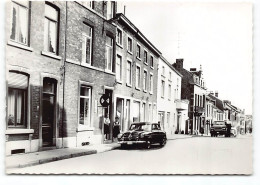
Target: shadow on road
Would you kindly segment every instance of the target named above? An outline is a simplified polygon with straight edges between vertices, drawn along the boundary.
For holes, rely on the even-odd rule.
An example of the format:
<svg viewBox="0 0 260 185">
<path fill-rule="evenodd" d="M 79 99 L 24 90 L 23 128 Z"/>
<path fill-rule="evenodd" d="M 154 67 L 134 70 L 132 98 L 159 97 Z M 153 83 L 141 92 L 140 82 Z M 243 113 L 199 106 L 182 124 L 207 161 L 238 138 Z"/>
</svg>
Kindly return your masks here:
<svg viewBox="0 0 260 185">
<path fill-rule="evenodd" d="M 121 150 L 136 151 L 140 151 L 144 152 L 154 150 L 158 150 L 164 147 L 162 146 L 161 146 L 158 144 L 152 144 L 150 149 L 145 148 L 145 146 L 139 145 L 129 145 L 122 147 L 124 148 L 120 147 L 116 150 Z"/>
</svg>

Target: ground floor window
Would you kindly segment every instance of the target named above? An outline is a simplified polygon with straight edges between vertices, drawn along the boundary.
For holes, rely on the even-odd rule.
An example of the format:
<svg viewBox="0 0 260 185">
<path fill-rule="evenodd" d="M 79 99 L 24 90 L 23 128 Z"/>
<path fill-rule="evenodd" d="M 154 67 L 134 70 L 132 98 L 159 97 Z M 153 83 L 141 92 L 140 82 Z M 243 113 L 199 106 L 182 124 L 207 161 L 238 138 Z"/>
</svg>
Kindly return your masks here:
<svg viewBox="0 0 260 185">
<path fill-rule="evenodd" d="M 8 127 L 26 127 L 27 113 L 27 104 L 28 80 L 28 76 L 25 75 L 20 73 L 11 72 L 9 73 L 8 82 L 8 101 L 7 99 L 8 105 L 7 113 L 8 115 Z"/>
<path fill-rule="evenodd" d="M 83 125 L 90 126 L 90 122 L 91 104 L 91 87 L 83 85 L 81 85 L 80 88 L 80 100 L 79 117 L 79 124 Z"/>
<path fill-rule="evenodd" d="M 133 122 L 139 122 L 140 120 L 140 102 L 134 101 L 133 104 L 133 110 L 132 108 L 133 112 Z"/>
</svg>

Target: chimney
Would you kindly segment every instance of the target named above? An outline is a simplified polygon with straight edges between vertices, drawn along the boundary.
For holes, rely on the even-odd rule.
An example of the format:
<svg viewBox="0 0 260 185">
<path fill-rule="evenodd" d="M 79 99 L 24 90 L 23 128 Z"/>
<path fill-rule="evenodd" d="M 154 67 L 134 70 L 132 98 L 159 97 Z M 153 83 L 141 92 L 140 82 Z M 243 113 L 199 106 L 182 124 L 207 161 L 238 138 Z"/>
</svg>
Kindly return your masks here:
<svg viewBox="0 0 260 185">
<path fill-rule="evenodd" d="M 176 66 L 175 64 L 176 69 L 183 69 L 183 59 L 176 59 Z"/>
<path fill-rule="evenodd" d="M 215 91 L 215 97 L 218 97 L 218 91 Z"/>
<path fill-rule="evenodd" d="M 210 93 L 210 95 L 214 95 L 213 91 L 210 91 L 209 95 Z"/>
<path fill-rule="evenodd" d="M 195 68 L 190 68 L 191 73 L 192 72 L 196 72 L 197 69 Z"/>
</svg>

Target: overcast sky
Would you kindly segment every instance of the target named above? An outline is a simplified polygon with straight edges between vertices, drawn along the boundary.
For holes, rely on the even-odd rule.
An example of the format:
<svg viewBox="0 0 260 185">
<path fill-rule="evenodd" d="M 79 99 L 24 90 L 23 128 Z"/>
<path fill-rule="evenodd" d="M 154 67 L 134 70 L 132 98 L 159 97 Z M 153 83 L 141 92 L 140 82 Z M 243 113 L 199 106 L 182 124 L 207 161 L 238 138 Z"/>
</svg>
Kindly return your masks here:
<svg viewBox="0 0 260 185">
<path fill-rule="evenodd" d="M 219 97 L 224 100 L 230 100 L 233 105 L 246 110 L 246 114 L 252 114 L 252 9 L 251 4 L 247 3 L 187 3 L 165 2 L 124 2 L 120 1 L 118 4 L 118 11 L 123 13 L 123 5 L 126 5 L 126 15 L 141 31 L 162 53 L 167 60 L 172 64 L 178 58 L 184 58 L 184 68 L 189 69 L 194 67 L 199 68 L 202 64 L 203 73 L 208 90 L 219 91 Z"/>
</svg>

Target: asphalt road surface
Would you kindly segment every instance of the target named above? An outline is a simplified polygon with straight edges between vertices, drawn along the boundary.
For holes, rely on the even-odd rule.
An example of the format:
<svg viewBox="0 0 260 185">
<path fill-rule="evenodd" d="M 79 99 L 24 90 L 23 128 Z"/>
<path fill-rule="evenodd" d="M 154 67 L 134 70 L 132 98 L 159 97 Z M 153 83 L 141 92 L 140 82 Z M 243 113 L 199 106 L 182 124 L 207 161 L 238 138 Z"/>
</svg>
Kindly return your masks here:
<svg viewBox="0 0 260 185">
<path fill-rule="evenodd" d="M 133 148 L 131 147 L 127 149 L 116 149 L 112 151 L 85 156 L 53 162 L 36 166 L 17 169 L 13 169 L 11 173 L 47 174 L 252 174 L 252 137 L 230 138 L 226 138 L 196 137 L 191 138 L 174 140 L 168 140 L 166 146 L 162 147 L 155 145 L 150 149 Z"/>
</svg>

